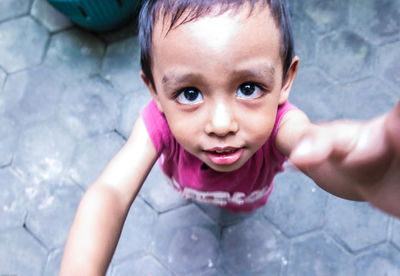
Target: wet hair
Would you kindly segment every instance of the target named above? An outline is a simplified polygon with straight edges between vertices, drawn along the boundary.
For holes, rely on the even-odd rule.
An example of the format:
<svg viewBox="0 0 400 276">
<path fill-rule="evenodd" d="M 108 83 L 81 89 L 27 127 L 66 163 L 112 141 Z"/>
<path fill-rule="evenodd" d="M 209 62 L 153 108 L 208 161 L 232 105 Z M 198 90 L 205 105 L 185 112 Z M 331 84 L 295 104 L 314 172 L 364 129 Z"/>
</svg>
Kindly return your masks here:
<svg viewBox="0 0 400 276">
<path fill-rule="evenodd" d="M 167 32 L 185 23 L 193 21 L 201 17 L 215 12 L 217 6 L 217 15 L 222 14 L 232 9 L 237 10 L 246 3 L 250 3 L 250 15 L 256 4 L 260 3 L 268 6 L 276 24 L 281 34 L 280 53 L 283 65 L 283 74 L 282 79 L 285 80 L 287 72 L 291 64 L 294 53 L 294 46 L 288 0 L 145 0 L 139 16 L 139 39 L 141 54 L 141 67 L 144 74 L 150 82 L 154 89 L 156 89 L 152 72 L 152 39 L 154 27 L 158 20 L 163 20 L 163 26 L 168 21 Z"/>
</svg>

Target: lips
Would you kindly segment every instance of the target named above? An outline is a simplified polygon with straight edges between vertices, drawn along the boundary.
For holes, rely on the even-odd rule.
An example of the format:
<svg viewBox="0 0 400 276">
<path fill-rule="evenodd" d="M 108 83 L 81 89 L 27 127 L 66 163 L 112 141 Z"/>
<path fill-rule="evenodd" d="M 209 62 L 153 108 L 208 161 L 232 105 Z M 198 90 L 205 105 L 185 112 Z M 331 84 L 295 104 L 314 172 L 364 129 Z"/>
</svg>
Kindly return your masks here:
<svg viewBox="0 0 400 276">
<path fill-rule="evenodd" d="M 233 164 L 238 161 L 243 154 L 243 148 L 225 147 L 216 147 L 205 151 L 206 155 L 212 163 L 216 164 L 217 165 L 229 165 Z"/>
</svg>

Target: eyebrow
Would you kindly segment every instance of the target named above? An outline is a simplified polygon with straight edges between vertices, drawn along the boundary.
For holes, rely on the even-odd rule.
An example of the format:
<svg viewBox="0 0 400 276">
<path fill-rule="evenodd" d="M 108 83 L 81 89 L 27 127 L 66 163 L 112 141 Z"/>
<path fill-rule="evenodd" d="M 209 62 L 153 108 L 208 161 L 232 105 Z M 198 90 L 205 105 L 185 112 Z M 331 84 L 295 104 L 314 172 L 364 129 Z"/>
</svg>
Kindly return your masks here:
<svg viewBox="0 0 400 276">
<path fill-rule="evenodd" d="M 199 75 L 192 73 L 188 73 L 178 74 L 173 71 L 172 72 L 168 72 L 164 75 L 162 79 L 162 83 L 164 86 L 168 86 L 171 82 L 179 83 L 184 82 L 191 80 L 195 78 L 199 78 Z"/>
<path fill-rule="evenodd" d="M 252 67 L 243 69 L 234 70 L 232 74 L 233 78 L 238 78 L 244 76 L 253 77 L 257 79 L 264 79 L 267 81 L 274 82 L 275 70 L 273 66 L 268 63 L 262 63 L 262 65 Z M 171 83 L 180 83 L 189 82 L 194 79 L 201 80 L 203 76 L 193 73 L 183 73 L 181 74 L 177 73 L 173 70 L 174 71 L 167 72 L 162 78 L 162 84 L 165 88 L 171 85 Z"/>
<path fill-rule="evenodd" d="M 254 77 L 258 79 L 265 79 L 270 81 L 274 81 L 275 73 L 275 69 L 272 65 L 268 64 L 264 64 L 261 66 L 257 66 L 240 70 L 235 70 L 233 74 L 239 76 L 245 76 Z"/>
</svg>

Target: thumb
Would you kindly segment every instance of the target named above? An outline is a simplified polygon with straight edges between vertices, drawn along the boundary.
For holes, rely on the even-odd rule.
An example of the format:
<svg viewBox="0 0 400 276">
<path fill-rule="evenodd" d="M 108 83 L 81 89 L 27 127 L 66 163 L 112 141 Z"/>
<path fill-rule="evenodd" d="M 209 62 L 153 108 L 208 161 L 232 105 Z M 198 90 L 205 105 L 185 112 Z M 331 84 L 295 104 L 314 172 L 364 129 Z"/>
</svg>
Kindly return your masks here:
<svg viewBox="0 0 400 276">
<path fill-rule="evenodd" d="M 400 138 L 399 140 L 400 134 L 400 102 L 399 100 L 397 104 L 395 107 L 392 111 L 388 113 L 387 118 L 385 122 L 385 127 L 387 135 L 388 142 L 389 142 L 397 154 L 400 154 Z"/>
</svg>

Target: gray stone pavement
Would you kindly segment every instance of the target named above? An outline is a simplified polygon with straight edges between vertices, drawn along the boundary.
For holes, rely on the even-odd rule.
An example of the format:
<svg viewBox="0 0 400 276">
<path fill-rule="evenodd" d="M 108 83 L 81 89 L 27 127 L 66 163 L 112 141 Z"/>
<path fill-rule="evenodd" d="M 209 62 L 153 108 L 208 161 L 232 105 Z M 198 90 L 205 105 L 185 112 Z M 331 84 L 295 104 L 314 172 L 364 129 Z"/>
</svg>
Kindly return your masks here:
<svg viewBox="0 0 400 276">
<path fill-rule="evenodd" d="M 77 206 L 84 192 L 126 140 L 135 119 L 150 97 L 139 77 L 139 53 L 134 24 L 112 33 L 97 35 L 76 27 L 67 19 L 55 11 L 43 0 L 1 0 L 0 5 L 0 275 L 57 275 L 66 238 Z M 128 216 L 121 239 L 107 275 L 308 275 L 400 275 L 400 221 L 373 208 L 366 203 L 352 202 L 336 198 L 319 189 L 310 179 L 290 168 L 276 178 L 276 187 L 267 206 L 249 216 L 231 215 L 217 208 L 194 203 L 181 198 L 163 179 L 159 169 L 155 167 L 146 181 Z M 299 0 L 291 2 L 297 51 L 301 59 L 300 72 L 290 99 L 306 112 L 313 121 L 341 118 L 367 119 L 389 110 L 400 98 L 400 1 L 396 0 Z"/>
</svg>

